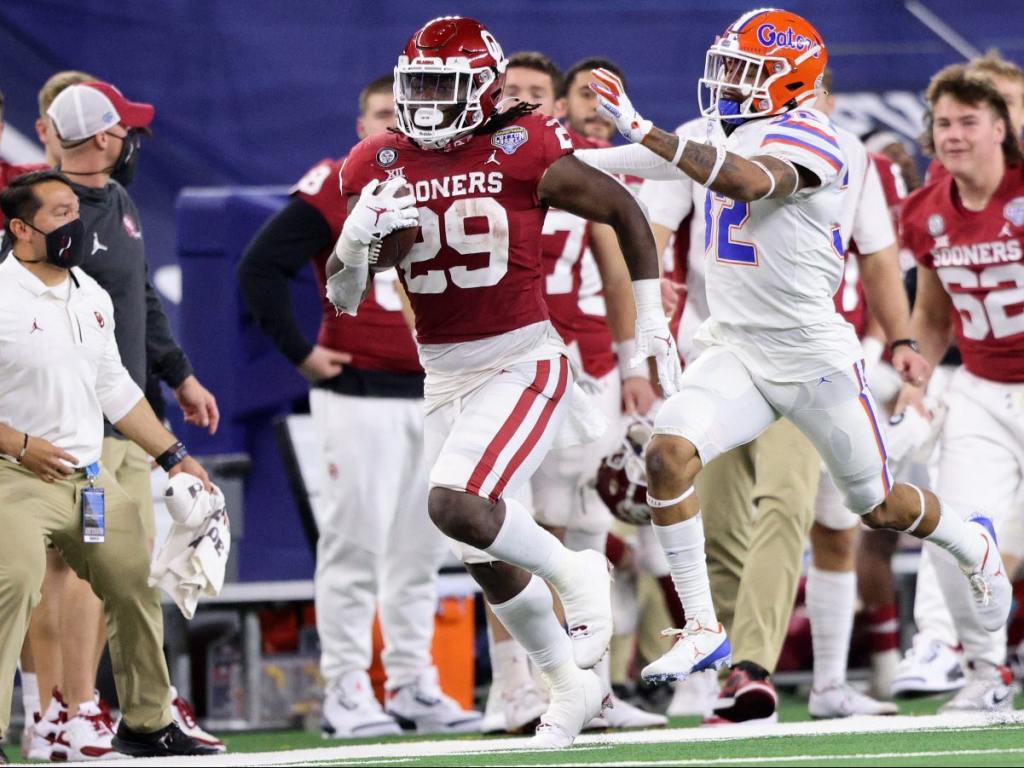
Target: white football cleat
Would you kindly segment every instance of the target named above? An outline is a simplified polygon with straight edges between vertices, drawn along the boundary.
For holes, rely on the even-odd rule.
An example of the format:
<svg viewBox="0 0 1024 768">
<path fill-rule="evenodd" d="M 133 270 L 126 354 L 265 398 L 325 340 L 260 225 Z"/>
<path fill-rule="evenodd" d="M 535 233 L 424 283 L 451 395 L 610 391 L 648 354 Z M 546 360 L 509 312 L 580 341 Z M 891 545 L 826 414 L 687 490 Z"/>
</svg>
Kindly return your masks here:
<svg viewBox="0 0 1024 768">
<path fill-rule="evenodd" d="M 919 634 L 914 637 L 912 646 L 898 665 L 892 683 L 892 695 L 896 698 L 949 692 L 958 690 L 964 686 L 966 681 L 962 665 L 962 654 L 939 639 L 930 637 L 924 634 Z"/>
<path fill-rule="evenodd" d="M 606 709 L 601 714 L 594 718 L 585 726 L 584 730 L 622 730 L 655 728 L 666 727 L 669 718 L 661 714 L 649 712 L 619 698 L 613 694 L 610 698 Z"/>
<path fill-rule="evenodd" d="M 190 704 L 180 696 L 176 687 L 172 686 L 171 691 L 172 700 L 171 707 L 171 714 L 173 719 L 178 725 L 182 732 L 194 739 L 202 745 L 217 750 L 220 754 L 228 751 L 224 742 L 203 729 L 199 723 Z"/>
<path fill-rule="evenodd" d="M 707 717 L 711 715 L 718 697 L 719 691 L 718 677 L 714 669 L 707 669 L 675 682 L 673 695 L 666 712 L 669 717 L 690 716 Z"/>
<path fill-rule="evenodd" d="M 857 691 L 846 683 L 836 683 L 820 691 L 812 689 L 809 697 L 808 710 L 811 717 L 815 719 L 827 719 L 842 718 L 858 715 L 870 715 L 885 716 L 898 714 L 898 708 L 894 703 L 878 701 Z"/>
<path fill-rule="evenodd" d="M 401 728 L 392 717 L 384 713 L 374 693 L 367 672 L 360 670 L 352 670 L 341 675 L 329 685 L 325 693 L 322 711 L 322 737 L 338 739 L 401 735 Z"/>
<path fill-rule="evenodd" d="M 607 651 L 612 637 L 611 578 L 607 559 L 604 554 L 589 549 L 578 552 L 566 550 L 568 577 L 559 579 L 556 588 L 563 606 L 576 664 L 581 669 L 589 669 L 595 666 Z"/>
<path fill-rule="evenodd" d="M 73 717 L 69 718 L 58 741 L 67 745 L 67 760 L 73 762 L 111 759 L 118 759 L 123 756 L 114 749 L 111 742 L 114 736 L 108 720 L 109 714 L 105 712 L 92 700 L 79 705 L 78 713 Z"/>
<path fill-rule="evenodd" d="M 480 725 L 480 732 L 486 734 L 506 732 L 506 722 L 504 706 L 504 693 L 502 684 L 497 679 L 493 679 L 489 688 L 483 715 Z"/>
<path fill-rule="evenodd" d="M 939 713 L 962 712 L 1001 712 L 1013 710 L 1014 698 L 1019 689 L 1014 680 L 1012 671 L 1007 666 L 997 666 L 981 661 L 970 663 L 967 683 L 953 698 L 939 709 Z"/>
<path fill-rule="evenodd" d="M 533 730 L 550 704 L 548 693 L 531 679 L 529 682 L 523 684 L 506 693 L 503 698 L 505 726 L 505 731 L 512 734 L 523 733 Z"/>
<path fill-rule="evenodd" d="M 661 682 L 684 679 L 697 672 L 707 669 L 718 670 L 730 663 L 731 657 L 731 648 L 724 627 L 719 623 L 715 629 L 705 627 L 695 620 L 690 620 L 683 629 L 667 629 L 662 632 L 662 636 L 673 636 L 677 638 L 673 647 L 658 659 L 650 663 L 642 670 L 641 675 L 644 680 L 650 682 Z"/>
<path fill-rule="evenodd" d="M 981 562 L 973 571 L 961 568 L 967 577 L 974 597 L 975 605 L 982 626 L 989 631 L 998 631 L 1006 625 L 1011 607 L 1012 599 L 1012 586 L 1005 573 L 992 523 L 988 517 L 976 514 L 967 521 L 969 525 L 974 523 L 980 535 L 985 539 L 985 553 Z"/>
<path fill-rule="evenodd" d="M 68 711 L 59 689 L 54 686 L 47 710 L 42 716 L 32 727 L 32 739 L 27 752 L 23 750 L 23 757 L 32 760 L 43 760 L 66 761 L 68 749 L 67 744 L 59 742 L 68 719 Z"/>
<path fill-rule="evenodd" d="M 483 714 L 474 710 L 466 710 L 454 699 L 444 693 L 440 687 L 438 673 L 435 667 L 429 667 L 413 682 L 388 692 L 387 697 L 387 714 L 394 718 L 404 730 L 413 730 L 422 734 L 479 732 Z"/>
<path fill-rule="evenodd" d="M 558 673 L 568 677 L 555 686 L 551 676 L 545 676 L 551 692 L 551 702 L 533 736 L 523 747 L 527 749 L 562 749 L 571 746 L 586 724 L 601 714 L 610 701 L 611 693 L 598 676 L 591 670 L 582 670 L 569 665 Z"/>
</svg>

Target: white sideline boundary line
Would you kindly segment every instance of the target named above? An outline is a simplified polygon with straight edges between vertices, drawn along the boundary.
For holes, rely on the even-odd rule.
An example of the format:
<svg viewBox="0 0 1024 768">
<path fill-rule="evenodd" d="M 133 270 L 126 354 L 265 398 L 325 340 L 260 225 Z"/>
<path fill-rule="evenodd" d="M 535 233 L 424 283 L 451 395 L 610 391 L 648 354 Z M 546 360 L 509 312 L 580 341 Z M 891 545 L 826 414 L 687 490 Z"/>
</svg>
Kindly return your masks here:
<svg viewBox="0 0 1024 768">
<path fill-rule="evenodd" d="M 605 749 L 626 744 L 694 743 L 786 737 L 933 731 L 958 731 L 1002 725 L 1024 726 L 1024 711 L 1003 713 L 965 713 L 928 716 L 856 717 L 834 720 L 774 724 L 679 728 L 582 735 L 576 741 L 576 746 L 589 749 Z M 473 755 L 516 752 L 538 756 L 544 753 L 525 749 L 529 737 L 489 739 L 468 737 L 463 739 L 405 741 L 256 753 L 234 753 L 215 756 L 186 758 L 190 766 L 276 766 L 347 761 L 362 765 L 372 762 L 402 763 L 425 757 Z M 177 766 L 182 764 L 182 758 L 103 760 L 103 766 Z M 738 762 L 773 762 L 822 759 L 825 755 L 804 755 L 786 758 L 724 758 L 720 760 Z M 670 764 L 731 764 L 713 760 L 674 761 Z M 637 762 L 630 765 L 645 766 L 662 764 L 655 762 Z M 935 756 L 960 754 L 961 752 L 936 752 Z M 970 749 L 962 754 L 975 754 Z M 69 764 L 87 766 L 96 764 Z"/>
</svg>

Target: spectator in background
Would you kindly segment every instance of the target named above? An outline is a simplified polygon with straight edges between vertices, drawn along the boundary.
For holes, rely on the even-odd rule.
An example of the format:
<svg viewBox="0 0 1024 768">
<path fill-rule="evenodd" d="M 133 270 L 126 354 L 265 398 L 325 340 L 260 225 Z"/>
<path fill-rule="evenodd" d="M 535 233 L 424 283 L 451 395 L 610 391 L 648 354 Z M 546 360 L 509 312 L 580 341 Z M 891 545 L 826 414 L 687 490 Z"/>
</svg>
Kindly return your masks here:
<svg viewBox="0 0 1024 768">
<path fill-rule="evenodd" d="M 162 617 L 158 590 L 147 585 L 150 564 L 144 527 L 136 505 L 101 461 L 104 415 L 147 451 L 172 475 L 185 471 L 210 484 L 204 470 L 158 421 L 122 364 L 116 340 L 115 314 L 109 295 L 78 266 L 88 251 L 88 238 L 79 216 L 79 203 L 68 179 L 58 172 L 47 169 L 19 177 L 0 196 L 13 253 L 0 267 L 0 525 L 5 533 L 0 538 L 0 736 L 8 724 L 14 673 L 34 598 L 43 582 L 45 544 L 52 543 L 101 598 L 111 626 L 111 646 L 118 691 L 124 717 L 115 736 L 109 731 L 108 716 L 89 695 L 79 701 L 63 732 L 67 760 L 110 757 L 115 750 L 137 756 L 203 755 L 215 752 L 182 733 L 170 717 L 170 687 L 162 647 Z"/>
<path fill-rule="evenodd" d="M 172 338 L 160 301 L 148 279 L 140 219 L 133 202 L 114 176 L 130 182 L 137 159 L 142 130 L 148 130 L 154 111 L 151 105 L 130 103 L 111 85 L 94 81 L 88 84 L 72 83 L 56 94 L 46 113 L 50 122 L 44 125 L 60 141 L 60 168 L 75 180 L 71 184 L 80 201 L 87 245 L 82 268 L 112 295 L 120 354 L 136 385 L 146 387 L 147 361 L 174 390 L 188 422 L 215 430 L 219 416 L 214 398 L 197 380 L 185 355 Z M 72 712 L 81 701 L 92 700 L 97 669 L 107 637 L 100 605 L 85 582 L 69 574 L 60 591 L 60 678 L 49 678 L 64 685 L 63 696 L 54 695 L 37 724 L 31 747 L 36 756 L 54 746 L 61 727 L 63 708 Z M 149 548 L 156 534 L 150 483 L 150 458 L 107 423 L 103 449 L 103 463 L 139 507 Z M 190 734 L 222 751 L 224 744 L 196 726 L 186 705 L 174 694 L 175 713 Z M 32 641 L 38 676 L 45 681 L 52 672 L 37 649 L 37 635 L 33 628 Z M 81 77 L 81 73 L 63 73 L 47 82 L 52 89 Z"/>
<path fill-rule="evenodd" d="M 401 290 L 394 270 L 377 274 L 357 317 L 337 314 L 325 296 L 325 267 L 348 213 L 340 193 L 339 174 L 345 159 L 320 161 L 293 187 L 290 201 L 261 228 L 239 264 L 239 280 L 255 321 L 312 386 L 309 403 L 324 464 L 315 583 L 316 615 L 322 650 L 321 670 L 328 683 L 323 706 L 323 733 L 332 738 L 350 738 L 398 734 L 403 726 L 422 732 L 467 732 L 479 729 L 481 714 L 465 710 L 442 692 L 430 653 L 437 596 L 437 572 L 448 547 L 427 515 L 427 479 L 423 456 L 423 373 L 410 329 L 402 314 Z M 311 261 L 315 267 L 324 313 L 317 342 L 311 345 L 297 325 L 288 299 L 288 283 Z M 396 125 L 391 75 L 371 82 L 360 94 L 356 133 L 360 139 L 384 132 Z M 367 672 L 372 660 L 371 627 L 378 604 L 384 640 L 383 662 L 386 674 L 387 713 L 377 703 Z M 397 159 L 380 155 L 379 162 L 388 167 Z"/>
<path fill-rule="evenodd" d="M 586 139 L 609 142 L 615 137 L 617 132 L 614 124 L 599 114 L 597 109 L 598 103 L 595 95 L 588 85 L 591 79 L 590 70 L 608 65 L 607 60 L 602 58 L 587 58 L 576 63 L 566 72 L 556 96 L 564 103 L 565 122 Z"/>
</svg>

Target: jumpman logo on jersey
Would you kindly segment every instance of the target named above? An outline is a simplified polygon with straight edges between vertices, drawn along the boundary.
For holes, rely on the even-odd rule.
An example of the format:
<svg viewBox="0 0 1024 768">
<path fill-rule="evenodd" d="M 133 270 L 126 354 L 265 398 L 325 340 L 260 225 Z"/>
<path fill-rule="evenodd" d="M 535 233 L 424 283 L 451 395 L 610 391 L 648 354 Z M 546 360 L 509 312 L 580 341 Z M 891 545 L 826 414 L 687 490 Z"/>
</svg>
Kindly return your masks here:
<svg viewBox="0 0 1024 768">
<path fill-rule="evenodd" d="M 827 378 L 827 376 L 821 376 L 819 380 L 818 385 L 832 383 L 830 379 Z"/>
<path fill-rule="evenodd" d="M 1005 222 L 999 234 L 1000 237 L 1011 237 L 1012 234 L 1009 222 Z"/>
<path fill-rule="evenodd" d="M 98 233 L 94 232 L 94 239 L 92 248 L 91 255 L 95 255 L 98 251 L 108 251 L 108 247 L 104 245 L 99 241 L 98 237 Z"/>
<path fill-rule="evenodd" d="M 30 331 L 30 335 L 35 332 L 38 331 L 42 332 L 44 329 L 37 325 L 37 321 L 34 317 L 33 322 L 32 328 Z"/>
<path fill-rule="evenodd" d="M 492 163 L 496 165 L 500 166 L 500 161 L 496 158 L 496 154 L 497 150 L 493 150 L 489 158 L 485 161 L 484 165 L 490 164 Z"/>
</svg>

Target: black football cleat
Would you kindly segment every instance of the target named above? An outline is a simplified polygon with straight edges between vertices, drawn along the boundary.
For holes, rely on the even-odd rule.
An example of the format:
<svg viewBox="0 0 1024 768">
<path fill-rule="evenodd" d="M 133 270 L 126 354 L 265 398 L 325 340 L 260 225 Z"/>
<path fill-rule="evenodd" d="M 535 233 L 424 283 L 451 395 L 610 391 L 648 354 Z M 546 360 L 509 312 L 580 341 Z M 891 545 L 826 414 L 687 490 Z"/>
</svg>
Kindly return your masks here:
<svg viewBox="0 0 1024 768">
<path fill-rule="evenodd" d="M 112 741 L 113 748 L 123 754 L 135 757 L 205 756 L 218 754 L 218 750 L 204 745 L 182 732 L 178 725 L 173 722 L 164 728 L 154 732 L 138 732 L 128 728 L 122 720 Z"/>
</svg>

